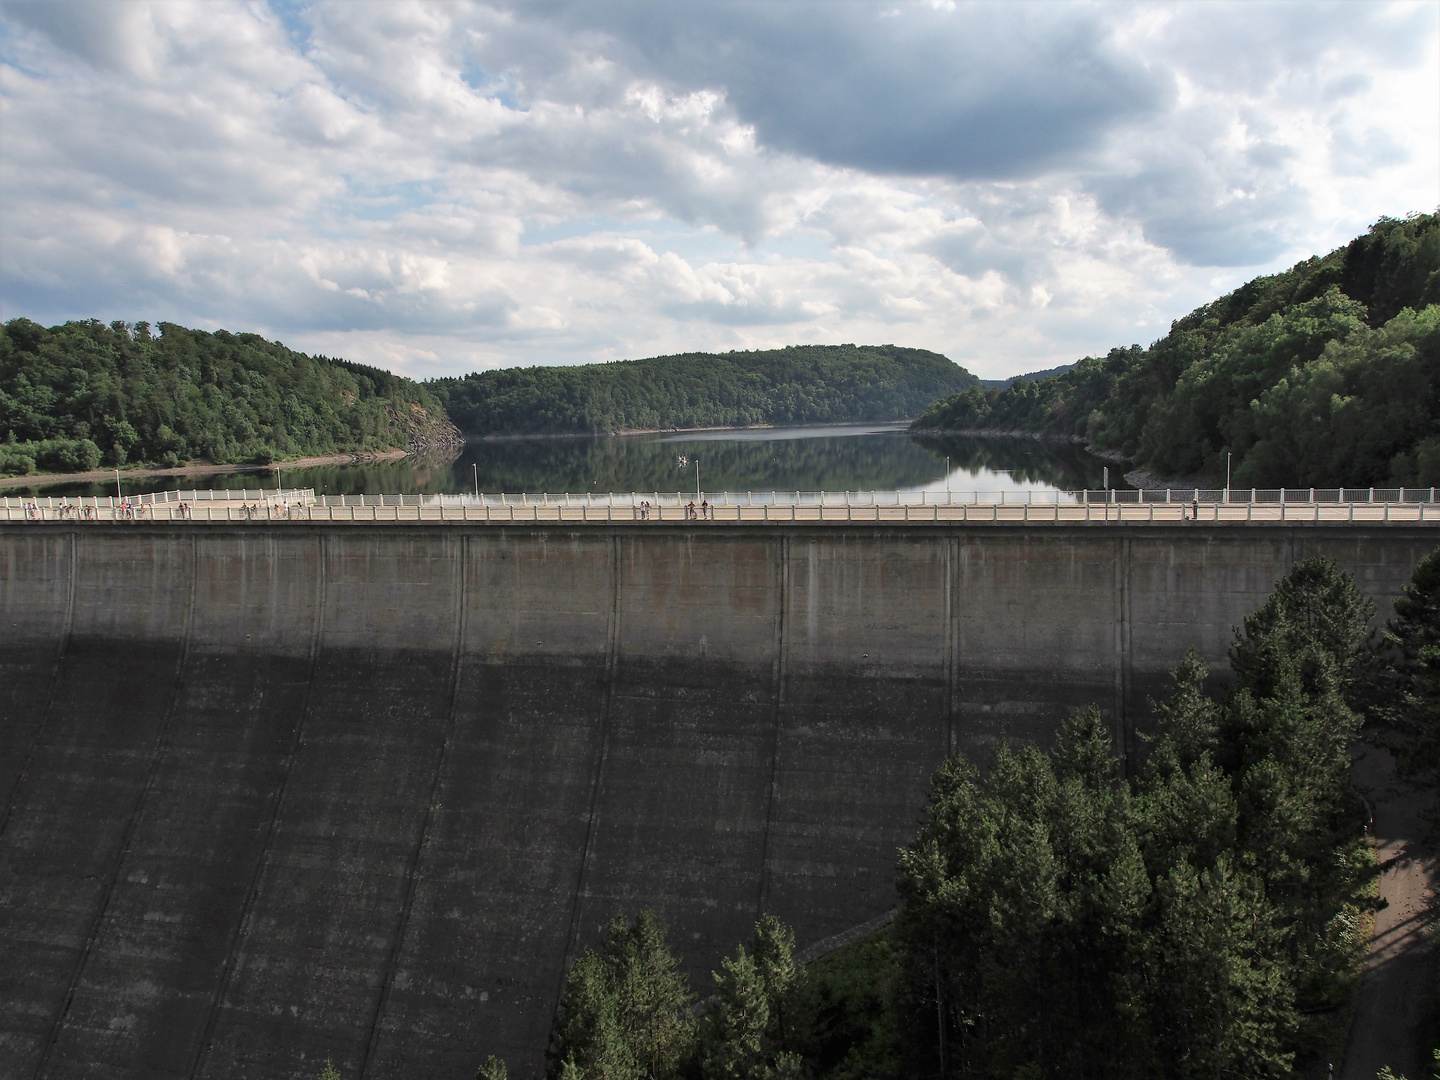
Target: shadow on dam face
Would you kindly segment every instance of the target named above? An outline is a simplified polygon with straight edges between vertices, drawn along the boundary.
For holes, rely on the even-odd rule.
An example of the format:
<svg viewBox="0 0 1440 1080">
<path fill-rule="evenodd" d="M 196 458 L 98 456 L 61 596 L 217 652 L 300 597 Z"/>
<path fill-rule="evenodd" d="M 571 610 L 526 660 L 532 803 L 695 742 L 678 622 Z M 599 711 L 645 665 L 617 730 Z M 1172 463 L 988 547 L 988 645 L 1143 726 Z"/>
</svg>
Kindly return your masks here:
<svg viewBox="0 0 1440 1080">
<path fill-rule="evenodd" d="M 610 917 L 651 905 L 666 919 L 698 989 L 764 910 L 791 922 L 802 948 L 891 908 L 896 850 L 914 835 L 931 771 L 952 748 L 980 756 L 1000 739 L 1048 738 L 1067 711 L 1096 702 L 1112 721 L 1118 750 L 1133 755 L 1135 722 L 1187 646 L 1223 665 L 1232 630 L 1297 558 L 1327 554 L 1354 573 L 1384 615 L 1437 534 L 1427 527 L 503 526 L 499 525 L 0 526 L 0 1074 L 8 1077 L 313 1078 L 328 1057 L 348 1076 L 469 1077 L 488 1052 L 508 1058 L 516 1076 L 538 1072 L 567 959 L 594 942 Z"/>
</svg>

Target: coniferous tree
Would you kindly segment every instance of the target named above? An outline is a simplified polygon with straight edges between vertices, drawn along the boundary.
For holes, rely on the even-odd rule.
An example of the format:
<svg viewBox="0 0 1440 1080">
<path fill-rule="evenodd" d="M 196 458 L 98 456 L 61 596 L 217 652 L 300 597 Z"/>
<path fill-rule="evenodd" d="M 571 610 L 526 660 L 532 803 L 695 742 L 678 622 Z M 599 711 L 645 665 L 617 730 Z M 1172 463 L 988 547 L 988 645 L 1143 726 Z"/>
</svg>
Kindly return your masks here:
<svg viewBox="0 0 1440 1080">
<path fill-rule="evenodd" d="M 552 1046 L 550 1076 L 569 1080 L 665 1080 L 676 1075 L 693 1050 L 697 1027 L 689 1011 L 693 998 L 676 958 L 668 948 L 665 926 L 654 912 L 645 908 L 631 924 L 617 915 L 608 928 L 599 951 L 589 950 L 573 964 L 567 978 Z"/>
<path fill-rule="evenodd" d="M 803 1061 L 787 1043 L 786 1011 L 803 980 L 803 973 L 793 960 L 794 933 L 774 916 L 766 915 L 757 923 L 749 949 L 742 944 L 734 957 L 721 959 L 722 972 L 714 973 L 716 996 L 709 1018 L 703 1069 L 706 1080 L 789 1080 L 804 1075 Z"/>
<path fill-rule="evenodd" d="M 985 776 L 962 758 L 953 756 L 937 775 L 929 813 L 918 838 L 901 857 L 899 881 L 902 903 L 895 930 L 908 976 L 915 1038 L 934 1047 L 929 1066 L 945 1074 L 1016 1075 L 1018 1070 L 1038 1070 L 1037 1076 L 1100 1076 L 1107 1062 L 1139 1057 L 1124 1050 L 1135 1042 L 1139 991 L 1136 925 L 1150 889 L 1133 829 L 1129 795 L 1122 785 L 1109 731 L 1093 708 L 1066 720 L 1054 755 L 1029 745 L 1016 752 L 1001 748 Z"/>
<path fill-rule="evenodd" d="M 1237 683 L 1222 701 L 1205 693 L 1206 666 L 1192 653 L 1175 670 L 1140 772 L 1125 782 L 1105 724 L 1093 709 L 1067 720 L 1054 750 L 1000 748 L 985 775 L 957 755 L 937 771 L 925 824 L 900 861 L 901 908 L 894 927 L 914 1071 L 1001 1077 L 1281 1077 L 1293 1068 L 1303 1013 L 1332 1008 L 1358 955 L 1357 913 L 1367 869 L 1360 805 L 1349 783 L 1347 748 L 1358 729 L 1371 675 L 1370 604 L 1349 577 L 1325 559 L 1299 563 L 1238 634 L 1232 654 Z"/>
<path fill-rule="evenodd" d="M 1393 683 L 1393 703 L 1387 714 L 1409 735 L 1409 742 L 1401 751 L 1401 763 L 1411 771 L 1434 773 L 1440 769 L 1440 547 L 1419 561 L 1410 583 L 1402 587 L 1403 595 L 1394 601 L 1395 617 L 1387 623 L 1385 637 L 1394 652 L 1389 663 Z"/>
<path fill-rule="evenodd" d="M 1192 650 L 1172 674 L 1169 693 L 1158 705 L 1150 752 L 1135 783 L 1137 815 L 1147 871 L 1154 885 L 1145 919 L 1143 953 L 1145 1016 L 1158 1073 L 1181 1080 L 1199 1080 L 1217 1075 L 1284 1075 L 1290 1064 L 1287 1044 L 1298 1023 L 1293 988 L 1285 977 L 1282 941 L 1275 927 L 1277 916 L 1250 858 L 1238 848 L 1240 808 L 1231 777 L 1217 764 L 1224 710 L 1202 690 L 1209 669 Z"/>
</svg>

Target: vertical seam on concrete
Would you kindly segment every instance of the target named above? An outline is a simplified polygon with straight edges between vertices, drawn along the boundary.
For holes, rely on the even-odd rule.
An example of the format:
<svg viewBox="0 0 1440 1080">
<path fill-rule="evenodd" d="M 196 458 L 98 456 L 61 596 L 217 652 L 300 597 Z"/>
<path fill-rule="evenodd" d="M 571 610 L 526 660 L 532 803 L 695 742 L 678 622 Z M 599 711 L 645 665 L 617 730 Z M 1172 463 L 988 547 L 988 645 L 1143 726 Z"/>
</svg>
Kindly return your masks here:
<svg viewBox="0 0 1440 1080">
<path fill-rule="evenodd" d="M 1114 599 L 1113 634 L 1114 663 L 1113 676 L 1113 704 L 1114 726 L 1112 739 L 1124 766 L 1128 771 L 1128 740 L 1126 732 L 1125 684 L 1126 575 L 1125 570 L 1126 539 L 1116 535 L 1112 568 L 1112 584 Z"/>
<path fill-rule="evenodd" d="M 438 796 L 447 765 L 457 712 L 466 627 L 466 596 L 468 584 L 468 534 L 462 534 L 459 539 L 455 633 L 447 717 L 432 776 L 432 782 L 415 849 L 408 865 L 406 890 L 383 976 L 359 1073 L 362 1080 L 367 1076 L 377 1048 L 384 1014 L 387 1008 L 418 886 L 419 873 L 428 844 Z"/>
<path fill-rule="evenodd" d="M 1134 726 L 1134 710 L 1130 707 L 1133 688 L 1133 634 L 1132 611 L 1133 590 L 1131 585 L 1132 551 L 1133 538 L 1127 534 L 1122 540 L 1122 587 L 1123 591 L 1122 628 L 1122 678 L 1121 695 L 1126 769 L 1133 775 L 1137 765 L 1135 758 L 1137 749 Z"/>
<path fill-rule="evenodd" d="M 0 839 L 7 830 L 20 792 L 28 778 L 29 771 L 40 742 L 53 714 L 71 633 L 76 589 L 77 554 L 76 549 L 76 531 L 69 531 L 69 569 L 65 612 L 45 707 L 33 731 L 23 764 L 12 783 L 4 815 L 0 820 Z"/>
<path fill-rule="evenodd" d="M 957 748 L 956 716 L 957 712 L 957 670 L 958 666 L 955 599 L 954 564 L 956 560 L 958 539 L 948 535 L 944 537 L 945 553 L 944 582 L 944 613 L 945 623 L 943 633 L 945 652 L 946 705 L 946 725 L 947 755 L 954 754 Z"/>
<path fill-rule="evenodd" d="M 35 1072 L 37 1080 L 45 1074 L 51 1055 L 61 1036 L 85 968 L 97 942 L 115 887 L 128 857 L 138 825 L 156 783 L 161 764 L 169 748 L 170 733 L 184 683 L 198 589 L 198 536 L 192 532 L 190 536 L 190 586 L 169 702 L 161 719 L 144 781 L 121 834 L 118 852 L 111 872 L 106 880 L 82 948 L 73 968 L 61 1010 L 52 1022 L 51 1030 Z"/>
<path fill-rule="evenodd" d="M 308 672 L 299 719 L 282 763 L 280 779 L 273 797 L 263 842 L 234 928 L 219 982 L 212 997 L 199 1043 L 189 1074 L 192 1080 L 199 1075 L 207 1061 L 219 1015 L 230 989 L 263 877 L 269 861 L 294 761 L 302 744 L 306 722 L 310 715 L 324 619 L 328 578 L 326 533 L 317 533 L 316 538 L 318 571 L 316 597 L 308 659 Z"/>
<path fill-rule="evenodd" d="M 592 774 L 592 787 L 587 818 L 587 828 L 574 895 L 565 952 L 561 967 L 552 1017 L 558 1016 L 567 973 L 578 945 L 582 904 L 598 826 L 604 769 L 608 754 L 609 732 L 618 663 L 619 624 L 621 609 L 621 538 L 618 532 L 612 535 L 612 586 L 611 611 L 607 633 L 605 668 L 605 683 L 599 728 L 598 748 Z"/>
<path fill-rule="evenodd" d="M 757 920 L 764 915 L 769 898 L 770 880 L 771 840 L 778 782 L 778 757 L 781 725 L 785 706 L 785 689 L 788 665 L 786 651 L 786 621 L 790 580 L 790 536 L 783 533 L 778 540 L 778 598 L 772 675 L 775 691 L 768 764 L 769 768 L 762 839 L 760 881 L 757 896 Z"/>
</svg>

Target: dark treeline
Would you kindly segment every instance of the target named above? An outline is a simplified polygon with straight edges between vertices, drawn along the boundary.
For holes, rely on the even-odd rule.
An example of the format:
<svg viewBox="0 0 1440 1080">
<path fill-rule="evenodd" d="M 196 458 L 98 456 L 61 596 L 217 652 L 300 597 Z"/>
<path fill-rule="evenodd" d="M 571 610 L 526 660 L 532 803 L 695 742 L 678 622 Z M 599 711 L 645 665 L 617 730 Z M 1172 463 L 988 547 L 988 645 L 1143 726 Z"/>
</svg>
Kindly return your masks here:
<svg viewBox="0 0 1440 1080">
<path fill-rule="evenodd" d="M 790 931 L 767 916 L 751 940 L 722 961 L 701 1007 L 652 912 L 614 921 L 601 944 L 571 966 L 548 1056 L 550 1080 L 899 1080 L 914 1077 L 969 1077 L 995 1080 L 1283 1077 L 1322 1067 L 1343 1041 L 1363 958 L 1377 870 L 1365 836 L 1366 810 L 1349 780 L 1349 749 L 1367 715 L 1402 717 L 1412 730 L 1415 768 L 1440 769 L 1440 555 L 1439 550 L 1423 561 L 1380 642 L 1369 628 L 1375 609 L 1349 575 L 1324 558 L 1299 562 L 1235 634 L 1228 689 L 1212 693 L 1205 664 L 1191 652 L 1173 672 L 1139 762 L 1123 768 L 1107 725 L 1094 707 L 1065 720 L 1054 748 L 1000 748 L 983 772 L 958 753 L 937 770 L 919 835 L 899 856 L 897 916 L 888 928 L 804 967 L 794 964 Z M 480 1080 L 504 1080 L 505 1064 L 491 1057 L 479 1071 Z"/>
<path fill-rule="evenodd" d="M 13 319 L 0 330 L 0 474 L 23 475 L 39 470 L 65 472 L 144 462 L 174 465 L 198 458 L 214 463 L 273 461 L 289 457 L 387 449 L 455 440 L 458 435 L 433 395 L 421 385 L 379 369 L 296 352 L 252 334 L 207 333 L 162 322 L 156 337 L 147 323 L 73 322 L 47 329 L 25 319 Z"/>
<path fill-rule="evenodd" d="M 253 334 L 197 331 L 162 322 L 154 335 L 148 323 L 72 322 L 49 328 L 17 318 L 0 329 L 0 475 L 84 471 L 101 465 L 266 462 L 298 457 L 435 445 L 459 440 L 458 426 L 471 435 L 602 433 L 637 430 L 904 420 L 916 415 L 928 402 L 976 382 L 968 372 L 937 353 L 891 346 L 802 346 L 764 352 L 683 355 L 573 367 L 516 368 L 420 383 L 364 365 L 299 353 Z M 657 476 L 633 477 L 635 487 L 654 487 Z"/>
<path fill-rule="evenodd" d="M 967 371 L 937 353 L 894 346 L 795 346 L 776 350 L 714 354 L 696 353 L 582 366 L 517 368 L 486 372 L 428 383 L 442 399 L 452 419 L 469 434 L 597 433 L 638 430 L 899 420 L 912 418 L 939 395 L 951 394 L 977 382 Z"/>
<path fill-rule="evenodd" d="M 1283 273 L 1257 278 L 1174 323 L 1169 334 L 1149 347 L 1115 348 L 1106 357 L 1087 357 L 1062 374 L 1001 389 L 969 388 L 931 406 L 915 423 L 917 429 L 1030 431 L 1083 436 L 1099 447 L 1120 451 L 1160 477 L 1223 476 L 1226 451 L 1234 454 L 1234 484 L 1245 486 L 1440 486 L 1440 220 L 1433 214 L 1380 220 L 1368 233 L 1325 256 L 1308 259 Z"/>
</svg>

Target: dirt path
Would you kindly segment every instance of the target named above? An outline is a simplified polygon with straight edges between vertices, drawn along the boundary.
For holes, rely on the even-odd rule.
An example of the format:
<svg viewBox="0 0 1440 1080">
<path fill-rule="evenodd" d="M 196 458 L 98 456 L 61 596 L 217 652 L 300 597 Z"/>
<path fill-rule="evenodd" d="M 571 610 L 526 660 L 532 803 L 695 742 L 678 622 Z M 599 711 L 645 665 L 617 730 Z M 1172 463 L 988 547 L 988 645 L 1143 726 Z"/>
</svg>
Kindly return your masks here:
<svg viewBox="0 0 1440 1080">
<path fill-rule="evenodd" d="M 1420 1023 L 1430 985 L 1431 963 L 1424 932 L 1435 922 L 1436 859 L 1422 846 L 1428 826 L 1422 815 L 1430 794 L 1397 776 L 1393 755 L 1368 741 L 1357 753 L 1351 771 L 1356 784 L 1371 804 L 1375 817 L 1373 831 L 1382 870 L 1380 893 L 1385 905 L 1377 913 L 1369 957 L 1340 1080 L 1373 1080 L 1383 1065 L 1414 1080 L 1425 1077 L 1415 1041 L 1415 1027 Z"/>
<path fill-rule="evenodd" d="M 299 459 L 264 465 L 244 464 L 211 465 L 201 464 L 167 468 L 163 467 L 119 470 L 121 481 L 153 477 L 199 477 L 209 475 L 244 473 L 273 473 L 277 466 L 283 471 L 299 468 L 340 464 L 356 464 L 398 459 L 407 456 L 407 450 L 394 450 L 382 452 L 354 453 Z M 39 474 L 0 478 L 0 490 L 21 487 L 38 487 L 70 483 L 113 482 L 116 472 L 113 468 L 66 474 Z"/>
</svg>

